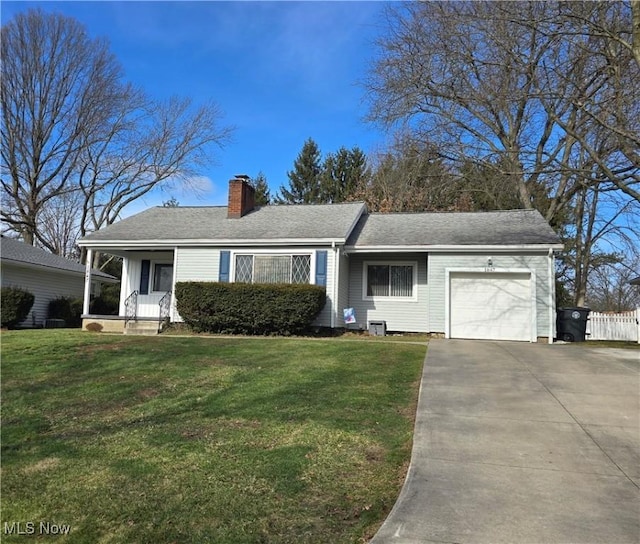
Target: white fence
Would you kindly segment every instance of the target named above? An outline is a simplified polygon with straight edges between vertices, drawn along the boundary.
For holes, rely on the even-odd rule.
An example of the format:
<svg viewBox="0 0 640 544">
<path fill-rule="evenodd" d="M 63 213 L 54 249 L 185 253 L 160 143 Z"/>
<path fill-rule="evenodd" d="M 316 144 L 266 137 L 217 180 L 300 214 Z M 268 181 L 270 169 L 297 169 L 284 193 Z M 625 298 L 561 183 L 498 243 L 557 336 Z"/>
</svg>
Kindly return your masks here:
<svg viewBox="0 0 640 544">
<path fill-rule="evenodd" d="M 612 340 L 635 341 L 640 343 L 640 308 L 632 311 L 619 313 L 606 313 L 590 312 L 586 328 L 587 340 Z"/>
</svg>

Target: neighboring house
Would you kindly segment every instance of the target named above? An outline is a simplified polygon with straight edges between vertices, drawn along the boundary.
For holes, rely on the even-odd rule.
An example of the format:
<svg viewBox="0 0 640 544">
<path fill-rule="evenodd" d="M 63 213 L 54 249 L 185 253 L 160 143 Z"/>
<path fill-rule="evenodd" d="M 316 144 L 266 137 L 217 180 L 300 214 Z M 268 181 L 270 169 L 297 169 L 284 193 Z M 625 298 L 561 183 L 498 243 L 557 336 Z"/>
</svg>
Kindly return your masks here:
<svg viewBox="0 0 640 544">
<path fill-rule="evenodd" d="M 34 295 L 34 303 L 28 316 L 20 325 L 38 327 L 43 325 L 48 316 L 48 305 L 51 300 L 62 297 L 82 298 L 84 293 L 85 273 L 85 266 L 24 243 L 16 239 L 0 236 L 0 274 L 2 287 L 19 287 L 25 289 Z M 91 294 L 99 295 L 101 283 L 117 283 L 117 279 L 110 275 L 93 269 L 91 285 Z"/>
<path fill-rule="evenodd" d="M 251 282 L 295 282 L 325 285 L 328 302 L 315 323 L 320 326 L 343 327 L 343 309 L 354 308 L 357 328 L 366 329 L 372 321 L 385 321 L 389 331 L 441 333 L 446 337 L 535 341 L 539 339 L 553 341 L 555 322 L 555 277 L 554 252 L 562 249 L 559 239 L 537 210 L 526 210 L 468 213 L 409 213 L 387 214 L 369 213 L 362 202 L 324 205 L 289 205 L 254 207 L 253 188 L 241 178 L 230 180 L 228 207 L 154 207 L 85 237 L 78 243 L 90 250 L 118 255 L 124 259 L 120 311 L 121 322 L 114 329 L 123 330 L 125 316 L 158 320 L 162 300 L 172 321 L 180 321 L 172 295 L 176 281 Z M 87 316 L 85 323 L 97 320 L 96 316 Z"/>
</svg>

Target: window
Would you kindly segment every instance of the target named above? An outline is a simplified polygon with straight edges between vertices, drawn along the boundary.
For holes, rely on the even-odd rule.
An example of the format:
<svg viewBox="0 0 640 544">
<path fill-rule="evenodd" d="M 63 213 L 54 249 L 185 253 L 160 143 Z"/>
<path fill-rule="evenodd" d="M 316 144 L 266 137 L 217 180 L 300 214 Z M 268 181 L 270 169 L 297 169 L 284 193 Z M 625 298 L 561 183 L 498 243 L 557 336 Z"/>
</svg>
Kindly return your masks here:
<svg viewBox="0 0 640 544">
<path fill-rule="evenodd" d="M 365 263 L 365 298 L 391 297 L 414 298 L 414 291 L 415 263 L 410 263 L 388 264 L 384 263 Z"/>
<path fill-rule="evenodd" d="M 310 283 L 311 259 L 310 255 L 235 255 L 235 281 L 246 283 L 287 283 L 306 284 Z"/>
<path fill-rule="evenodd" d="M 153 291 L 159 291 L 166 292 L 171 291 L 172 287 L 173 273 L 173 264 L 161 264 L 159 263 L 154 265 L 153 284 Z"/>
</svg>

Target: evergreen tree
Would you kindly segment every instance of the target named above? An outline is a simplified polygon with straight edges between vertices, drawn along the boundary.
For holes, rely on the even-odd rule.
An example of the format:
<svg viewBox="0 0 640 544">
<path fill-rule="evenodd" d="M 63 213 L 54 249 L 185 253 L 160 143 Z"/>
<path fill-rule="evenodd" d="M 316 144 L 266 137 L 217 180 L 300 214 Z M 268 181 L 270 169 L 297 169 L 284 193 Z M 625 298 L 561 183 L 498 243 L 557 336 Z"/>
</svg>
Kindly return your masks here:
<svg viewBox="0 0 640 544">
<path fill-rule="evenodd" d="M 262 171 L 260 171 L 255 178 L 252 179 L 252 182 L 255 189 L 255 205 L 262 206 L 269 205 L 271 201 L 271 197 L 269 188 L 266 177 Z"/>
<path fill-rule="evenodd" d="M 354 196 L 358 188 L 366 186 L 370 176 L 365 153 L 357 147 L 348 150 L 343 146 L 334 154 L 328 154 L 323 165 L 323 171 L 322 188 L 320 198 L 321 202 L 332 203 L 342 202 Z"/>
<path fill-rule="evenodd" d="M 318 203 L 320 197 L 322 177 L 322 170 L 320 160 L 320 151 L 313 139 L 309 138 L 305 143 L 294 163 L 294 169 L 287 173 L 289 180 L 289 188 L 281 186 L 275 200 L 279 204 L 301 204 Z"/>
</svg>

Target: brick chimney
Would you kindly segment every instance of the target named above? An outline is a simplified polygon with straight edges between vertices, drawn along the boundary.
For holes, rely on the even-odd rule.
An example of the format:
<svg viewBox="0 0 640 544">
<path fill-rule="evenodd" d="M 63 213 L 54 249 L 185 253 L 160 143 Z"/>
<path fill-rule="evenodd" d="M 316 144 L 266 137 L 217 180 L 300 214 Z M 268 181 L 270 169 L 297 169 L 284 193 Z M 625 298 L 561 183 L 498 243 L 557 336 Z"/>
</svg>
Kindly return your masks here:
<svg viewBox="0 0 640 544">
<path fill-rule="evenodd" d="M 242 217 L 251 211 L 255 206 L 255 189 L 249 182 L 249 176 L 245 175 L 236 175 L 229 183 L 228 206 L 228 218 L 233 219 Z"/>
</svg>

